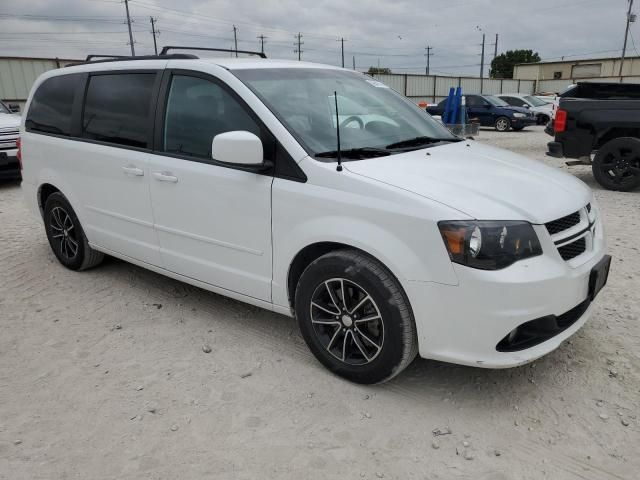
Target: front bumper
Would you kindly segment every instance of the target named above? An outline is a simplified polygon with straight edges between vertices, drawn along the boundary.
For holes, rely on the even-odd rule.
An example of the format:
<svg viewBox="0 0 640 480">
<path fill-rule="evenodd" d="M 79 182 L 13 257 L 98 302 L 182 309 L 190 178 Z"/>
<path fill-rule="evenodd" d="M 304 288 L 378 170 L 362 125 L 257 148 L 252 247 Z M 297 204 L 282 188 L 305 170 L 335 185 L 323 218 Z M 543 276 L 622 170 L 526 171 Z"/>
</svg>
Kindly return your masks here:
<svg viewBox="0 0 640 480">
<path fill-rule="evenodd" d="M 406 282 L 406 290 L 414 312 L 419 340 L 420 357 L 467 365 L 490 368 L 506 368 L 528 363 L 554 350 L 584 324 L 592 313 L 593 303 L 586 305 L 569 327 L 543 342 L 518 351 L 498 351 L 497 346 L 513 329 L 532 320 L 551 315 L 561 316 L 587 301 L 591 269 L 605 256 L 605 246 L 599 220 L 592 249 L 569 262 L 562 260 L 552 242 L 542 240 L 544 255 L 518 262 L 504 270 L 492 271 L 478 270 L 454 264 L 454 269 L 459 281 L 457 287 L 431 282 Z"/>
<path fill-rule="evenodd" d="M 513 128 L 524 127 L 534 125 L 535 125 L 539 122 L 537 122 L 537 117 L 532 117 L 520 118 L 512 117 L 511 120 L 511 124 Z"/>
<path fill-rule="evenodd" d="M 6 150 L 0 151 L 0 179 L 16 178 L 20 178 L 21 175 L 19 162 L 17 156 L 17 149 L 10 150 Z"/>
</svg>

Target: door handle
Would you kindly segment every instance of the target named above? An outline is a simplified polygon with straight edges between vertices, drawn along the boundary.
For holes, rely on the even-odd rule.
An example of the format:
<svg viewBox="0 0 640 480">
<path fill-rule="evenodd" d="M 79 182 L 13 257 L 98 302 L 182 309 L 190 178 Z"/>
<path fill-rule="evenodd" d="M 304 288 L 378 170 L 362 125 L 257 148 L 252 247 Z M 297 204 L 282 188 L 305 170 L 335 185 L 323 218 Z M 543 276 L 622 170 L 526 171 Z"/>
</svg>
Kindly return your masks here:
<svg viewBox="0 0 640 480">
<path fill-rule="evenodd" d="M 153 172 L 153 176 L 156 180 L 165 182 L 176 183 L 178 182 L 178 177 L 175 176 L 170 173 L 172 172 Z"/>
<path fill-rule="evenodd" d="M 145 172 L 141 169 L 133 166 L 123 166 L 122 168 L 123 172 L 127 175 L 136 176 L 143 176 Z"/>
</svg>

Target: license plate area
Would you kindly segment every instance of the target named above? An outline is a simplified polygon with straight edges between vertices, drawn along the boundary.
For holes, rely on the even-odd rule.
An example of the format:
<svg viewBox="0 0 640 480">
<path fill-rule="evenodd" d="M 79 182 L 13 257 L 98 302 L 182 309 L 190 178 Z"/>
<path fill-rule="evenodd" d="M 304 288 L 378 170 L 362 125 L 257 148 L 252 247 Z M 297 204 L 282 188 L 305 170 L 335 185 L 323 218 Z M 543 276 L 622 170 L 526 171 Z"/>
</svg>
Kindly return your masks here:
<svg viewBox="0 0 640 480">
<path fill-rule="evenodd" d="M 591 269 L 589 280 L 589 298 L 592 302 L 601 290 L 607 283 L 611 261 L 611 256 L 607 255 Z"/>
</svg>

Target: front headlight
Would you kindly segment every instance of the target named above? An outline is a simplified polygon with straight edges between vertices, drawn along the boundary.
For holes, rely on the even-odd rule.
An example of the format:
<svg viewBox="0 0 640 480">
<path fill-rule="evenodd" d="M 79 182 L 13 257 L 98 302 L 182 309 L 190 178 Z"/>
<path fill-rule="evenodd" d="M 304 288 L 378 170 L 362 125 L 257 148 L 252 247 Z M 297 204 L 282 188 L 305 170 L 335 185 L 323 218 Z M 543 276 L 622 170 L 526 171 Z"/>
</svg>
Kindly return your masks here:
<svg viewBox="0 0 640 480">
<path fill-rule="evenodd" d="M 438 223 L 440 231 L 452 261 L 459 264 L 474 268 L 486 270 L 498 270 L 509 266 L 517 261 L 542 254 L 542 248 L 535 232 L 531 224 L 527 222 L 515 221 L 443 221 Z"/>
<path fill-rule="evenodd" d="M 526 114 L 517 112 L 512 115 L 516 118 L 526 118 L 527 116 Z"/>
</svg>

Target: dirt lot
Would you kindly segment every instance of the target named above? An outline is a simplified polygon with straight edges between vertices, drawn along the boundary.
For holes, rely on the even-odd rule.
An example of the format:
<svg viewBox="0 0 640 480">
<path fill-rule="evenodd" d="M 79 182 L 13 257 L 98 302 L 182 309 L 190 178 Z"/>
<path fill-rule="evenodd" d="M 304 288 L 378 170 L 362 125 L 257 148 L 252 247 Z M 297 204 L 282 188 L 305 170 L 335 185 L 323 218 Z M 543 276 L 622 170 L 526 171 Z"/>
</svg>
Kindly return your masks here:
<svg viewBox="0 0 640 480">
<path fill-rule="evenodd" d="M 88 272 L 74 273 L 61 268 L 48 248 L 41 223 L 27 214 L 18 184 L 0 184 L 0 479 L 297 479 L 358 478 L 507 480 L 536 479 L 637 479 L 640 474 L 640 259 L 640 192 L 624 194 L 604 191 L 596 185 L 587 167 L 570 170 L 594 188 L 603 212 L 613 263 L 609 286 L 603 291 L 591 321 L 561 348 L 536 363 L 516 369 L 492 371 L 418 360 L 406 372 L 387 385 L 368 387 L 354 385 L 328 374 L 307 351 L 293 320 L 200 290 L 116 260 Z M 538 128 L 501 134 L 484 129 L 478 140 L 514 150 L 563 169 L 561 161 L 544 158 L 547 136 Z M 452 433 L 435 437 L 432 431 L 449 427 Z"/>
</svg>

